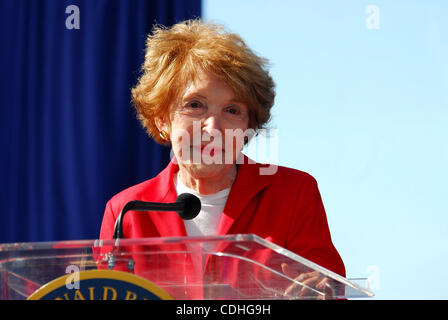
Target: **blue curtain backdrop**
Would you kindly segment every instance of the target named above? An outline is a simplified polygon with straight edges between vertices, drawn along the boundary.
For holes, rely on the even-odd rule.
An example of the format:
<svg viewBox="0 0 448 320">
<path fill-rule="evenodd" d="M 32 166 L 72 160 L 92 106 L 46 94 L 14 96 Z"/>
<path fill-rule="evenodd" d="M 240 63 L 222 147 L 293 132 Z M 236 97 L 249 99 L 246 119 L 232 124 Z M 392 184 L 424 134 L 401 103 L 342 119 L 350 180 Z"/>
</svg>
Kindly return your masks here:
<svg viewBox="0 0 448 320">
<path fill-rule="evenodd" d="M 0 242 L 47 241 L 98 238 L 100 226 L 106 202 L 110 197 L 125 188 L 155 176 L 169 162 L 169 149 L 155 144 L 147 135 L 136 118 L 130 100 L 130 90 L 136 83 L 144 57 L 145 40 L 154 23 L 169 25 L 182 20 L 201 16 L 200 0 L 145 1 L 133 0 L 94 0 L 78 1 L 48 0 L 0 0 L 0 65 L 1 69 L 0 84 Z M 74 11 L 65 12 L 69 5 L 76 5 L 79 10 L 79 29 L 67 29 L 66 21 Z"/>
</svg>

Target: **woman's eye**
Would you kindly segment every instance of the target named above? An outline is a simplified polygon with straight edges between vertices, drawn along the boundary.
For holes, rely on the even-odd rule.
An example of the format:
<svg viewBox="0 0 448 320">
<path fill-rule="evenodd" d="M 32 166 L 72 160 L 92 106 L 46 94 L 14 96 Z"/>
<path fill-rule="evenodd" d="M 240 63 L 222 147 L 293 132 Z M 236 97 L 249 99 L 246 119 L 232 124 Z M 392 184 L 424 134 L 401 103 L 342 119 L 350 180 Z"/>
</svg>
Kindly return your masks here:
<svg viewBox="0 0 448 320">
<path fill-rule="evenodd" d="M 197 109 L 201 107 L 201 104 L 198 102 L 192 102 L 188 104 L 188 106 L 194 109 Z"/>
<path fill-rule="evenodd" d="M 194 115 L 201 113 L 201 114 L 207 110 L 205 109 L 207 109 L 205 105 L 199 101 L 190 101 L 185 104 L 183 108 L 184 112 L 191 114 L 196 114 Z"/>
<path fill-rule="evenodd" d="M 239 115 L 241 113 L 238 107 L 228 107 L 227 110 L 227 112 L 233 115 Z"/>
</svg>

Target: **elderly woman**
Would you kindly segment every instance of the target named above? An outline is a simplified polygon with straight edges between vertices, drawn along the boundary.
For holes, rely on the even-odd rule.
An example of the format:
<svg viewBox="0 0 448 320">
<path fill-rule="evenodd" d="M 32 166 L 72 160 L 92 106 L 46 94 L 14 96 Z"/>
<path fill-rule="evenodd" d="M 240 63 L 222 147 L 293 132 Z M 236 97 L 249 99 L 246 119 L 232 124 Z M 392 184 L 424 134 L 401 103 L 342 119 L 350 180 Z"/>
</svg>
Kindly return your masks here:
<svg viewBox="0 0 448 320">
<path fill-rule="evenodd" d="M 221 26 L 194 20 L 177 24 L 170 28 L 156 27 L 148 38 L 143 73 L 132 93 L 138 116 L 147 132 L 159 143 L 171 146 L 174 156 L 166 168 L 156 177 L 122 191 L 108 201 L 101 229 L 101 239 L 111 239 L 115 221 L 124 205 L 131 200 L 139 200 L 157 202 L 174 202 L 179 194 L 187 192 L 196 195 L 201 200 L 202 208 L 198 216 L 190 221 L 181 220 L 177 214 L 152 212 L 126 215 L 123 226 L 124 238 L 149 237 L 168 237 L 198 235 L 255 234 L 273 242 L 341 275 L 345 275 L 344 264 L 332 243 L 323 204 L 315 179 L 304 172 L 280 166 L 269 174 L 262 174 L 264 166 L 248 159 L 240 151 L 257 130 L 264 128 L 269 119 L 275 96 L 273 81 L 266 68 L 266 61 L 250 50 L 239 36 L 225 31 Z"/>
</svg>

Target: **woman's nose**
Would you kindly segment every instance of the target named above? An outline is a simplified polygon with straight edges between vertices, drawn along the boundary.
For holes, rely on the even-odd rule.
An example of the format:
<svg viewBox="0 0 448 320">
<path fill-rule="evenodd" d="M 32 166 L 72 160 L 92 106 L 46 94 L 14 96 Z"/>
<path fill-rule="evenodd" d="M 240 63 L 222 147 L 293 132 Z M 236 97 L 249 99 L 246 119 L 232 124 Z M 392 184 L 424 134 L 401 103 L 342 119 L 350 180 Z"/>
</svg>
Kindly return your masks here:
<svg viewBox="0 0 448 320">
<path fill-rule="evenodd" d="M 222 145 L 222 138 L 223 140 L 221 129 L 221 120 L 219 115 L 213 114 L 209 114 L 204 120 L 203 118 L 202 127 L 202 141 L 207 142 L 207 141 L 211 143 L 221 143 Z"/>
<path fill-rule="evenodd" d="M 205 131 L 217 130 L 221 131 L 221 120 L 219 115 L 215 114 L 210 114 L 203 120 L 202 127 Z"/>
</svg>

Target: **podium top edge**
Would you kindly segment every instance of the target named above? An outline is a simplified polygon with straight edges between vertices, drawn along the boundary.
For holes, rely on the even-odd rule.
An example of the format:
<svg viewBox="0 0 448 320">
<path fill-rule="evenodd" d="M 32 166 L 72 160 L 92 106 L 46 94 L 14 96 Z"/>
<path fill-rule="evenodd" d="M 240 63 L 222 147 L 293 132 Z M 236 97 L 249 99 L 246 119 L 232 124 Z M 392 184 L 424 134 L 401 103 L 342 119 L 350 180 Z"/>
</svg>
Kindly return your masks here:
<svg viewBox="0 0 448 320">
<path fill-rule="evenodd" d="M 168 244 L 173 243 L 222 241 L 249 241 L 264 242 L 267 241 L 254 234 L 232 234 L 234 235 L 211 236 L 191 236 L 169 237 L 130 238 L 114 239 L 107 240 L 101 239 L 62 240 L 56 241 L 28 242 L 0 243 L 0 252 L 9 251 L 41 249 L 70 248 L 95 247 L 116 246 L 118 243 L 120 246 L 152 244 Z"/>
</svg>

